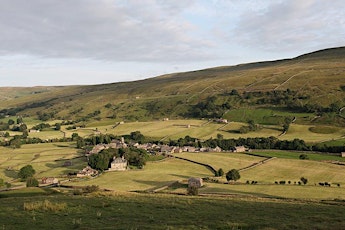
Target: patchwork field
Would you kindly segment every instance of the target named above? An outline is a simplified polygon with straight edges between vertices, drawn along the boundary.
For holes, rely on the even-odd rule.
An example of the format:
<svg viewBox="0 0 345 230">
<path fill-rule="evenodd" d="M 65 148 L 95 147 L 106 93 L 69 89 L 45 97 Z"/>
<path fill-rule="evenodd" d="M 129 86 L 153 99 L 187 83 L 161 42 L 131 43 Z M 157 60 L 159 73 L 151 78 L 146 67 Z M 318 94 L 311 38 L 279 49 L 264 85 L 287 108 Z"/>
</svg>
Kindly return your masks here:
<svg viewBox="0 0 345 230">
<path fill-rule="evenodd" d="M 100 187 L 117 191 L 124 191 L 145 190 L 157 188 L 169 184 L 176 181 L 189 179 L 191 177 L 208 177 L 213 176 L 213 173 L 207 169 L 205 167 L 181 160 L 175 159 L 168 159 L 158 162 L 148 162 L 143 170 L 133 170 L 122 172 L 106 172 L 94 179 L 86 181 L 66 183 L 68 185 L 99 185 Z"/>
<path fill-rule="evenodd" d="M 94 122 L 90 124 L 85 128 L 79 128 L 75 130 L 66 130 L 66 126 L 61 129 L 66 133 L 66 137 L 70 137 L 73 133 L 77 133 L 83 137 L 92 135 L 96 129 L 102 133 L 114 134 L 119 136 L 122 135 L 129 134 L 134 131 L 140 131 L 143 135 L 154 138 L 158 140 L 175 140 L 188 135 L 203 140 L 211 138 L 216 138 L 218 134 L 222 134 L 224 138 L 235 138 L 233 139 L 252 137 L 268 137 L 273 136 L 283 140 L 291 140 L 297 138 L 305 140 L 307 142 L 313 143 L 341 139 L 345 134 L 345 129 L 337 127 L 328 126 L 326 130 L 332 130 L 332 132 L 327 132 L 321 133 L 323 129 L 316 132 L 313 125 L 309 125 L 291 124 L 288 132 L 284 135 L 280 136 L 282 132 L 282 127 L 275 125 L 263 125 L 262 128 L 256 131 L 243 134 L 239 133 L 240 128 L 248 125 L 247 123 L 235 122 L 231 122 L 228 124 L 219 124 L 202 120 L 171 120 L 167 121 L 139 122 L 130 122 L 118 125 L 112 121 Z M 32 136 L 43 137 L 46 135 L 52 138 L 59 138 L 63 137 L 62 132 L 56 131 L 44 131 L 40 133 L 29 134 Z"/>
<path fill-rule="evenodd" d="M 75 158 L 82 156 L 75 147 L 75 144 L 67 143 L 45 143 L 41 144 L 22 145 L 22 148 L 16 149 L 1 147 L 0 150 L 0 178 L 2 178 L 6 181 L 11 181 L 17 178 L 17 173 L 20 168 L 26 165 L 31 164 L 36 171 L 36 176 L 39 178 L 47 176 L 51 176 L 60 177 L 70 172 L 82 169 L 87 164 L 84 158 Z M 62 166 L 66 160 L 72 160 L 72 166 Z"/>
</svg>

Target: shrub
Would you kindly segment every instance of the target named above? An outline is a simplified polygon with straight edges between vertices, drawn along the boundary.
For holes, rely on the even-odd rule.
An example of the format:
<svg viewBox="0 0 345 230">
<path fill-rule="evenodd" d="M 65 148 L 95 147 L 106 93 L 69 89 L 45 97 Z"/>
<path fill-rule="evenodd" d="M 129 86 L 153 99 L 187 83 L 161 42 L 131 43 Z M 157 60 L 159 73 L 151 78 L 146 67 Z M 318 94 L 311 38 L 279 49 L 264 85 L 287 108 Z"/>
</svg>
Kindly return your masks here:
<svg viewBox="0 0 345 230">
<path fill-rule="evenodd" d="M 23 167 L 22 167 L 19 172 L 18 175 L 21 179 L 25 181 L 27 178 L 32 177 L 35 173 L 35 171 L 31 165 L 27 165 Z"/>
<path fill-rule="evenodd" d="M 224 172 L 222 168 L 221 167 L 218 171 L 218 176 L 223 176 L 224 174 Z"/>
<path fill-rule="evenodd" d="M 83 194 L 82 190 L 78 189 L 74 189 L 73 191 L 73 195 L 82 195 Z"/>
<path fill-rule="evenodd" d="M 29 177 L 28 179 L 27 177 L 26 183 L 26 187 L 38 187 L 39 183 L 37 179 L 33 177 Z"/>
<path fill-rule="evenodd" d="M 279 181 L 279 184 L 286 184 L 286 181 Z"/>
<path fill-rule="evenodd" d="M 82 189 L 83 192 L 86 193 L 90 193 L 95 192 L 99 190 L 99 186 L 95 185 L 90 185 L 92 186 L 87 186 Z"/>
<path fill-rule="evenodd" d="M 309 180 L 303 177 L 300 178 L 300 179 L 303 184 L 306 185 L 308 181 Z"/>
<path fill-rule="evenodd" d="M 236 181 L 239 179 L 240 179 L 240 174 L 238 170 L 234 169 L 230 170 L 228 173 L 227 171 L 226 177 L 227 181 L 233 180 Z"/>
<path fill-rule="evenodd" d="M 301 154 L 299 157 L 299 159 L 304 160 L 308 160 L 309 158 L 307 154 Z"/>
</svg>

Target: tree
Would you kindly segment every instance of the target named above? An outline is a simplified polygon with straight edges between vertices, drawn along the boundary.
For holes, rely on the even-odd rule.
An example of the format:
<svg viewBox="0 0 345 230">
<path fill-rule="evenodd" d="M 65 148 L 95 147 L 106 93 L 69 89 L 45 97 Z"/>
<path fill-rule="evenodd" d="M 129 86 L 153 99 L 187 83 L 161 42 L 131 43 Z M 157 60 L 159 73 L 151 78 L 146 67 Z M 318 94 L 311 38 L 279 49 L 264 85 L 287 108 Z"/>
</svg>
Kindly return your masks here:
<svg viewBox="0 0 345 230">
<path fill-rule="evenodd" d="M 17 120 L 17 124 L 19 124 L 23 123 L 23 118 L 22 117 L 18 117 Z"/>
<path fill-rule="evenodd" d="M 12 125 L 15 124 L 15 121 L 11 119 L 8 120 L 8 125 Z"/>
<path fill-rule="evenodd" d="M 306 185 L 308 181 L 309 180 L 303 177 L 300 178 L 300 179 L 304 185 Z"/>
<path fill-rule="evenodd" d="M 226 177 L 227 181 L 233 180 L 234 181 L 238 181 L 236 180 L 240 179 L 240 175 L 239 171 L 235 169 L 232 169 L 226 173 Z"/>
<path fill-rule="evenodd" d="M 26 187 L 38 187 L 39 183 L 37 179 L 33 177 L 28 177 L 26 181 Z"/>
<path fill-rule="evenodd" d="M 222 168 L 221 167 L 218 171 L 218 176 L 223 176 L 224 174 L 224 172 Z"/>
<path fill-rule="evenodd" d="M 22 167 L 19 172 L 18 175 L 22 180 L 26 180 L 27 178 L 32 177 L 35 173 L 35 171 L 31 165 L 27 165 L 23 167 Z"/>
<path fill-rule="evenodd" d="M 15 136 L 11 139 L 9 143 L 12 148 L 20 148 L 22 143 L 22 139 L 21 141 L 20 136 L 17 135 Z"/>
<path fill-rule="evenodd" d="M 78 136 L 77 139 L 77 148 L 81 149 L 82 148 L 85 146 L 85 142 L 83 138 Z"/>
<path fill-rule="evenodd" d="M 60 123 L 56 123 L 55 126 L 55 130 L 61 130 L 61 124 Z"/>
</svg>

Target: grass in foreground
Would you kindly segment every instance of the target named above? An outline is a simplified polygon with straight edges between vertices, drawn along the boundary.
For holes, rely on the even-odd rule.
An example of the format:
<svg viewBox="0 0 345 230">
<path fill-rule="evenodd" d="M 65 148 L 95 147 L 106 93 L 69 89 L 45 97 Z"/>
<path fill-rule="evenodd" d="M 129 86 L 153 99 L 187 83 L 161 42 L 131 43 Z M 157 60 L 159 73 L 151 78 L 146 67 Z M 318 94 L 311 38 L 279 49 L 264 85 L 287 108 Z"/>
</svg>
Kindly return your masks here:
<svg viewBox="0 0 345 230">
<path fill-rule="evenodd" d="M 290 200 L 262 199 L 256 199 L 233 197 L 192 197 L 168 195 L 124 194 L 100 194 L 96 196 L 65 196 L 59 195 L 51 196 L 12 198 L 0 198 L 0 221 L 2 229 L 111 229 L 343 229 L 345 225 L 344 217 L 345 213 L 344 205 L 341 201 L 336 205 L 321 203 Z M 47 204 L 54 209 L 44 209 L 43 204 Z M 25 207 L 30 205 L 35 208 L 31 211 L 26 209 Z M 62 208 L 56 207 L 56 204 L 65 204 Z M 35 206 L 36 202 L 42 206 Z"/>
</svg>

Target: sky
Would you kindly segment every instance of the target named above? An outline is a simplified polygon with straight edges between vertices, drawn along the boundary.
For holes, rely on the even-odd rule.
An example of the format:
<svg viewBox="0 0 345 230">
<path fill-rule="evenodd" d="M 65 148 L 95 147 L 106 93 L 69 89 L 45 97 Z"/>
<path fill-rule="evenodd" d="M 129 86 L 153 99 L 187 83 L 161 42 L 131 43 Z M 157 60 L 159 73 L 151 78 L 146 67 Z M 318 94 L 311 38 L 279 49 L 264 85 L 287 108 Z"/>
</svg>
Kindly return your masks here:
<svg viewBox="0 0 345 230">
<path fill-rule="evenodd" d="M 302 54 L 326 48 L 345 46 L 345 0 L 167 0 L 0 0 L 0 86 L 50 86 L 98 84 L 138 80 L 170 73 L 196 70 L 219 66 L 226 66 L 252 62 L 292 58 Z"/>
</svg>

